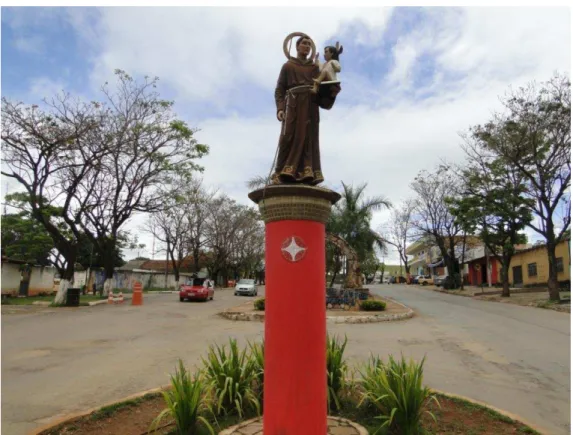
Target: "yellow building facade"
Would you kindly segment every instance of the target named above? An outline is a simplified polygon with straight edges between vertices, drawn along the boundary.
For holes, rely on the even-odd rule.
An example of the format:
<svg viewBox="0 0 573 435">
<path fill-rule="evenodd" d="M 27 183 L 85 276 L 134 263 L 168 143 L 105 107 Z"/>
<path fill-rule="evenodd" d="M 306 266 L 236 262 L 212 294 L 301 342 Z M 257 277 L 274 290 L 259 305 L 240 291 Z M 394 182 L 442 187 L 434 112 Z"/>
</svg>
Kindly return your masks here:
<svg viewBox="0 0 573 435">
<path fill-rule="evenodd" d="M 521 286 L 534 285 L 538 284 L 543 285 L 547 283 L 548 279 L 548 271 L 549 265 L 547 255 L 547 250 L 545 245 L 540 245 L 516 253 L 511 260 L 509 273 L 510 277 L 510 283 L 514 286 Z M 570 281 L 570 270 L 571 266 L 570 247 L 570 240 L 563 240 L 556 246 L 556 253 L 558 273 L 558 282 Z"/>
</svg>

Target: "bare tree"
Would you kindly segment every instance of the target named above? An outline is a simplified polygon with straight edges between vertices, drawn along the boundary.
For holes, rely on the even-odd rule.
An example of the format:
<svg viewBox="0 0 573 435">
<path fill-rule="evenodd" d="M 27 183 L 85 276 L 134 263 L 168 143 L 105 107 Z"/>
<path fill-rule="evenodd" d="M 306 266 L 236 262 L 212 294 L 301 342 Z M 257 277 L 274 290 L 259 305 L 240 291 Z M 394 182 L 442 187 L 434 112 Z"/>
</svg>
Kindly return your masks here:
<svg viewBox="0 0 573 435">
<path fill-rule="evenodd" d="M 79 223 L 82 218 L 83 209 L 89 199 L 90 189 L 83 196 L 79 195 L 81 185 L 91 172 L 97 169 L 107 150 L 102 150 L 91 140 L 101 120 L 101 116 L 96 105 L 74 100 L 69 94 L 63 93 L 49 100 L 44 100 L 44 110 L 36 105 L 29 106 L 2 98 L 2 137 L 3 160 L 6 170 L 2 170 L 2 175 L 16 180 L 25 189 L 31 216 L 43 225 L 52 238 L 57 251 L 55 263 L 61 279 L 55 302 L 62 303 L 73 280 L 81 229 Z"/>
<path fill-rule="evenodd" d="M 570 189 L 571 177 L 571 86 L 569 78 L 565 75 L 556 75 L 540 87 L 534 83 L 510 93 L 503 101 L 506 111 L 496 115 L 492 121 L 483 126 L 477 126 L 471 131 L 474 135 L 487 144 L 490 150 L 516 168 L 527 182 L 527 196 L 535 201 L 533 212 L 539 218 L 527 224 L 546 240 L 549 267 L 548 284 L 550 299 L 559 301 L 559 284 L 557 278 L 556 246 L 564 238 L 571 223 Z M 562 222 L 556 222 L 559 214 Z"/>
<path fill-rule="evenodd" d="M 83 209 L 84 218 L 79 223 L 96 248 L 104 257 L 105 282 L 103 291 L 107 294 L 111 290 L 114 268 L 111 254 L 117 243 L 119 230 L 135 212 L 151 212 L 164 209 L 165 198 L 172 193 L 167 188 L 179 189 L 179 185 L 189 180 L 193 171 L 202 169 L 193 162 L 204 155 L 208 150 L 206 146 L 198 144 L 193 136 L 194 131 L 176 117 L 172 110 L 173 102 L 160 99 L 155 89 L 158 79 L 145 78 L 140 84 L 123 71 L 117 70 L 117 90 L 111 91 L 106 84 L 102 89 L 106 100 L 98 106 L 101 114 L 101 121 L 92 140 L 101 148 L 109 151 L 94 170 L 90 172 L 80 185 L 78 198 L 89 195 L 89 199 Z"/>
<path fill-rule="evenodd" d="M 207 266 L 212 279 L 216 281 L 219 275 L 226 279 L 230 270 L 237 261 L 237 252 L 244 240 L 243 238 L 249 236 L 255 230 L 248 224 L 253 218 L 255 212 L 249 207 L 237 203 L 226 195 L 222 195 L 212 200 L 208 209 L 208 216 L 206 224 L 206 236 L 208 240 L 207 246 L 208 250 L 206 254 L 207 260 Z"/>
<path fill-rule="evenodd" d="M 401 204 L 398 208 L 394 208 L 392 212 L 390 221 L 379 230 L 383 235 L 385 241 L 396 248 L 405 268 L 406 274 L 410 274 L 410 268 L 408 256 L 406 253 L 407 246 L 412 237 L 413 222 L 412 222 L 417 203 L 413 200 L 407 200 Z"/>
<path fill-rule="evenodd" d="M 426 171 L 420 172 L 411 185 L 417 196 L 415 200 L 416 207 L 412 219 L 412 223 L 416 238 L 426 238 L 435 243 L 441 254 L 449 276 L 455 279 L 459 271 L 459 265 L 456 259 L 456 249 L 458 236 L 463 230 L 450 211 L 445 198 L 455 198 L 459 190 L 457 176 L 448 166 L 442 165 L 433 174 Z"/>
<path fill-rule="evenodd" d="M 189 184 L 185 192 L 187 216 L 188 236 L 188 248 L 193 258 L 195 272 L 200 271 L 200 262 L 202 253 L 209 243 L 208 226 L 208 219 L 210 215 L 209 208 L 212 200 L 217 194 L 217 190 L 205 187 L 201 179 L 193 179 Z"/>
</svg>

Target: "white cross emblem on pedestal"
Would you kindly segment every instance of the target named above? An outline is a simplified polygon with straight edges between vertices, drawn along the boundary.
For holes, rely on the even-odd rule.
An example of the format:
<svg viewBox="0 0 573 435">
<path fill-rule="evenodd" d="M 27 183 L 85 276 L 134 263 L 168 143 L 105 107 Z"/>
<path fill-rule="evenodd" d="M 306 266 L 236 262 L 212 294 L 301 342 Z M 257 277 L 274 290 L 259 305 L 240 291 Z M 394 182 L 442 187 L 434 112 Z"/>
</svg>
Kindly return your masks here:
<svg viewBox="0 0 573 435">
<path fill-rule="evenodd" d="M 288 261 L 293 262 L 298 261 L 303 258 L 305 253 L 307 249 L 301 239 L 295 236 L 293 236 L 286 239 L 283 243 L 281 248 L 283 255 Z"/>
</svg>

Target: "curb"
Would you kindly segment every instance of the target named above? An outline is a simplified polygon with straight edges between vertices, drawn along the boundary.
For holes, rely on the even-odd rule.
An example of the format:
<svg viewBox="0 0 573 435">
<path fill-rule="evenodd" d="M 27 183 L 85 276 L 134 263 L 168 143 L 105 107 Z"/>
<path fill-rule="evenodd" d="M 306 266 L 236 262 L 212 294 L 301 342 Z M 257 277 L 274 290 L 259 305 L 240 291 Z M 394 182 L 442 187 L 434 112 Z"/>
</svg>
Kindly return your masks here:
<svg viewBox="0 0 573 435">
<path fill-rule="evenodd" d="M 262 422 L 262 417 L 256 417 L 223 430 L 217 435 L 232 435 L 235 431 L 246 427 L 253 423 Z M 347 419 L 339 417 L 331 416 L 327 416 L 327 420 L 330 420 L 347 424 L 358 431 L 359 435 L 369 435 L 366 429 L 360 425 Z"/>
<path fill-rule="evenodd" d="M 146 390 L 142 392 L 136 393 L 118 400 L 114 401 L 86 410 L 75 413 L 51 417 L 41 420 L 47 420 L 54 419 L 46 424 L 30 431 L 28 435 L 38 435 L 42 432 L 53 428 L 69 420 L 75 419 L 80 417 L 84 417 L 105 407 L 113 405 L 130 400 L 139 398 L 151 393 L 155 393 L 163 391 L 170 387 L 170 385 L 163 386 Z"/>
<path fill-rule="evenodd" d="M 445 392 L 441 390 L 430 388 L 432 392 L 438 393 L 446 397 L 463 400 L 474 404 L 479 405 L 492 410 L 504 416 L 521 423 L 537 431 L 542 435 L 550 435 L 546 430 L 541 428 L 537 425 L 531 423 L 520 416 L 498 408 L 486 403 L 461 395 Z"/>
<path fill-rule="evenodd" d="M 358 316 L 326 316 L 326 322 L 329 323 L 340 324 L 344 323 L 353 324 L 376 323 L 380 322 L 395 321 L 410 319 L 414 316 L 414 311 L 405 305 L 390 298 L 385 298 L 407 309 L 407 313 L 395 314 L 377 314 Z M 224 318 L 236 321 L 255 321 L 264 322 L 265 316 L 264 312 L 262 313 L 223 311 L 219 315 Z"/>
<path fill-rule="evenodd" d="M 30 431 L 28 435 L 38 435 L 42 432 L 53 428 L 69 420 L 86 416 L 105 407 L 142 397 L 148 394 L 164 391 L 170 387 L 170 385 L 163 386 L 150 389 L 128 396 L 116 401 L 106 403 L 106 404 L 83 411 L 71 414 L 50 417 L 42 420 L 53 420 L 43 425 Z M 435 392 L 447 397 L 456 398 L 491 409 L 498 413 L 530 427 L 538 432 L 542 435 L 548 435 L 550 433 L 536 425 L 532 424 L 518 415 L 495 407 L 483 402 L 478 401 L 465 396 L 445 392 L 438 389 L 431 388 L 431 391 Z M 247 421 L 219 433 L 219 435 L 231 435 L 230 429 L 234 430 L 244 426 L 260 418 L 260 417 Z M 337 417 L 327 416 L 330 418 L 345 421 L 360 431 L 360 435 L 368 435 L 368 432 L 362 432 L 362 427 L 348 420 Z"/>
<path fill-rule="evenodd" d="M 105 299 L 98 301 L 94 301 L 88 302 L 89 306 L 92 306 L 105 304 L 109 303 L 107 299 Z M 130 295 L 129 297 L 124 295 L 124 301 L 131 300 L 132 298 Z M 115 301 L 114 304 L 116 304 Z"/>
</svg>

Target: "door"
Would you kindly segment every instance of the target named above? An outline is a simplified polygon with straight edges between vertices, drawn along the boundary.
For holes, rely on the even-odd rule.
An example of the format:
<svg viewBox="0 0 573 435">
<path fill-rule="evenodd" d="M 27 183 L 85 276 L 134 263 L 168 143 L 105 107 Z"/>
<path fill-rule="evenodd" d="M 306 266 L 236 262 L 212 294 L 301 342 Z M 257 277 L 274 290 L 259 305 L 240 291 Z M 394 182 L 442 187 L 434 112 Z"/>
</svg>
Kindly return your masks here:
<svg viewBox="0 0 573 435">
<path fill-rule="evenodd" d="M 515 266 L 512 268 L 513 272 L 513 285 L 515 286 L 520 285 L 524 284 L 523 283 L 522 266 Z"/>
<path fill-rule="evenodd" d="M 28 296 L 28 292 L 30 280 L 30 269 L 31 268 L 27 267 L 21 272 L 21 278 L 19 290 L 19 295 L 22 296 Z"/>
</svg>

